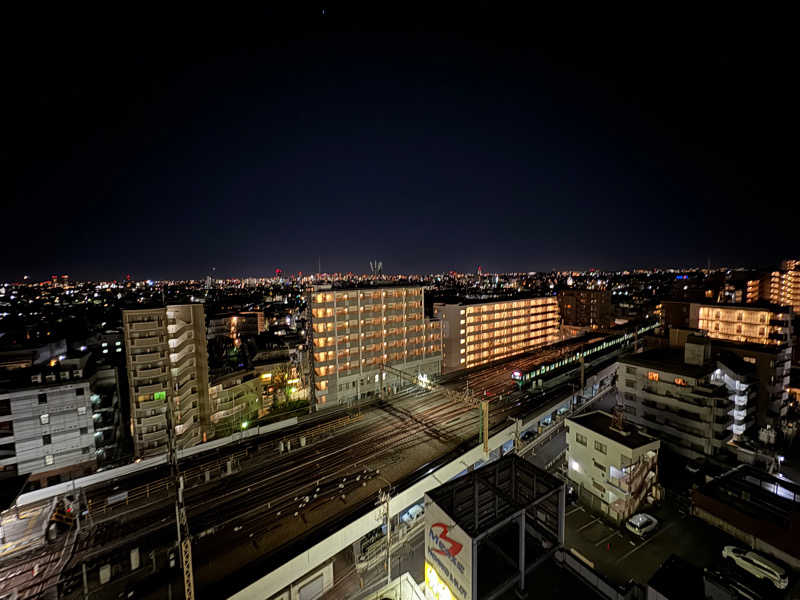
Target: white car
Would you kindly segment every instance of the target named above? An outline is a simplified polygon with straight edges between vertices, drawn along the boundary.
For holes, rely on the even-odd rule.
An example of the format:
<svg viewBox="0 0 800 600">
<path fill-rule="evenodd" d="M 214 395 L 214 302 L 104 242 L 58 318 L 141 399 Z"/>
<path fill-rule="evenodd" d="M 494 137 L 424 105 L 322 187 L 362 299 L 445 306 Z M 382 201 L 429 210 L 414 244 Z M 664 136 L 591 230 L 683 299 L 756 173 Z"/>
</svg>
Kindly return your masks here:
<svg viewBox="0 0 800 600">
<path fill-rule="evenodd" d="M 788 588 L 788 577 L 786 572 L 783 568 L 758 554 L 755 552 L 733 546 L 725 546 L 722 551 L 723 558 L 733 560 L 738 567 L 748 572 L 759 579 L 766 579 L 773 583 L 775 587 L 782 590 Z"/>
<path fill-rule="evenodd" d="M 626 523 L 626 528 L 637 536 L 645 537 L 651 533 L 657 528 L 659 523 L 656 518 L 646 513 L 639 513 L 629 519 Z"/>
</svg>

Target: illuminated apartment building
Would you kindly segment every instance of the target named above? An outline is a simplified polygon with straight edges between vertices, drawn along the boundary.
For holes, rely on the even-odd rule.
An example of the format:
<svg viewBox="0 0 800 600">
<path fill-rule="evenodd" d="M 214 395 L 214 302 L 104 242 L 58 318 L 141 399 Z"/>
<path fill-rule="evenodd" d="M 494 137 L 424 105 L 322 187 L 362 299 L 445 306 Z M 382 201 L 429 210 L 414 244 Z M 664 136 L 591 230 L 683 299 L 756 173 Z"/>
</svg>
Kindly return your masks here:
<svg viewBox="0 0 800 600">
<path fill-rule="evenodd" d="M 769 279 L 769 295 L 766 299 L 773 303 L 784 306 L 791 306 L 795 314 L 800 314 L 800 260 L 787 260 L 782 262 L 781 271 L 775 271 L 770 274 Z"/>
<path fill-rule="evenodd" d="M 424 318 L 424 292 L 422 287 L 365 287 L 361 288 L 317 290 L 312 293 L 313 357 L 317 408 L 347 404 L 383 393 L 391 393 L 409 384 L 395 374 L 386 371 L 381 380 L 380 373 L 382 364 L 413 374 L 439 375 L 441 371 L 441 330 L 439 321 Z"/>
<path fill-rule="evenodd" d="M 543 297 L 495 302 L 476 303 L 434 304 L 434 316 L 442 319 L 444 371 L 450 371 L 477 366 L 525 352 L 559 340 L 559 312 L 557 297 Z"/>
<path fill-rule="evenodd" d="M 664 301 L 662 305 L 662 317 L 666 326 L 680 328 L 703 329 L 711 338 L 740 342 L 774 345 L 791 343 L 791 322 L 792 312 L 789 307 L 766 305 L 752 305 L 706 304 L 672 301 Z"/>
<path fill-rule="evenodd" d="M 131 407 L 132 430 L 136 456 L 151 456 L 166 452 L 168 440 L 166 414 L 171 400 L 173 408 L 173 420 L 179 448 L 190 447 L 203 441 L 209 426 L 208 383 L 208 364 L 204 310 L 202 304 L 188 304 L 136 310 L 123 310 L 123 323 Z"/>
<path fill-rule="evenodd" d="M 207 330 L 207 336 L 209 340 L 218 337 L 227 337 L 234 341 L 237 346 L 241 343 L 240 339 L 242 335 L 246 335 L 255 336 L 265 331 L 265 320 L 263 311 L 248 311 L 250 312 L 232 313 L 228 313 L 214 316 L 209 319 Z"/>
<path fill-rule="evenodd" d="M 697 310 L 697 324 L 692 326 L 706 331 L 710 337 L 739 342 L 745 342 L 761 344 L 782 344 L 790 341 L 791 311 L 780 309 L 775 310 L 750 306 L 702 305 L 693 305 L 692 311 Z M 690 317 L 693 322 L 694 313 Z"/>
</svg>

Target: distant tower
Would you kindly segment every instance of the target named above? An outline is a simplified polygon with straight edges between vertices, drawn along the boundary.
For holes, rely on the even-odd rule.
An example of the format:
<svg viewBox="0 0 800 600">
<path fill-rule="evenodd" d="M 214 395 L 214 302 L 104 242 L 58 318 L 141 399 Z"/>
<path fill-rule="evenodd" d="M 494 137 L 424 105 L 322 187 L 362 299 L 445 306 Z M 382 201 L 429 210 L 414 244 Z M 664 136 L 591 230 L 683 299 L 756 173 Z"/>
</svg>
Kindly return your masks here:
<svg viewBox="0 0 800 600">
<path fill-rule="evenodd" d="M 477 274 L 479 277 L 483 275 L 482 266 L 480 265 L 478 265 L 477 270 Z"/>
<path fill-rule="evenodd" d="M 380 275 L 382 272 L 382 268 L 383 266 L 382 261 L 375 260 L 369 262 L 372 275 Z"/>
</svg>

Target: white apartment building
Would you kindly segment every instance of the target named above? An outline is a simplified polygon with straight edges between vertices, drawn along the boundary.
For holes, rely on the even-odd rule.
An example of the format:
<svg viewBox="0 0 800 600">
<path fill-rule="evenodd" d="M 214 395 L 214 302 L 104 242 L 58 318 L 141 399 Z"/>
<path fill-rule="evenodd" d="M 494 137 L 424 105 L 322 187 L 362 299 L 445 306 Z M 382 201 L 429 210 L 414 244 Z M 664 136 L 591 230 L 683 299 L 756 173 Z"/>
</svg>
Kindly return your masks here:
<svg viewBox="0 0 800 600">
<path fill-rule="evenodd" d="M 136 456 L 151 456 L 166 452 L 168 442 L 166 414 L 169 406 L 173 407 L 172 418 L 179 448 L 193 446 L 207 439 L 209 430 L 208 375 L 208 363 L 204 309 L 201 304 L 187 304 L 148 309 L 123 310 L 123 323 L 128 377 L 131 405 L 131 425 Z"/>
<path fill-rule="evenodd" d="M 21 371 L 17 380 L 0 383 L 0 477 L 29 474 L 29 484 L 36 488 L 58 483 L 93 473 L 96 469 L 95 431 L 93 425 L 92 395 L 91 384 L 84 374 L 85 361 L 58 360 L 53 358 L 51 367 L 45 366 L 35 372 Z"/>
<path fill-rule="evenodd" d="M 511 300 L 496 302 L 464 303 L 451 304 L 435 303 L 433 316 L 442 319 L 443 359 L 444 371 L 450 371 L 477 366 L 523 353 L 557 341 L 559 337 L 559 309 L 557 296 Z"/>
<path fill-rule="evenodd" d="M 732 341 L 765 344 L 782 344 L 791 342 L 791 308 L 785 307 L 772 309 L 745 305 L 732 306 L 720 305 L 702 305 L 692 303 L 691 308 L 689 327 L 705 330 L 710 337 Z"/>
<path fill-rule="evenodd" d="M 380 376 L 382 364 L 413 374 L 437 375 L 441 373 L 441 332 L 439 320 L 424 318 L 424 289 L 417 286 L 394 286 L 317 290 L 311 294 L 313 353 L 313 363 L 315 378 L 315 401 L 317 408 L 342 405 L 384 393 L 391 393 L 410 384 L 391 372 L 385 372 Z"/>
<path fill-rule="evenodd" d="M 615 416 L 603 411 L 594 411 L 566 419 L 567 433 L 567 454 L 568 478 L 577 486 L 580 500 L 617 522 L 623 521 L 637 512 L 658 479 L 658 455 L 660 448 L 660 440 L 638 431 Z"/>
<path fill-rule="evenodd" d="M 661 349 L 621 357 L 618 362 L 618 384 L 624 405 L 625 417 L 668 444 L 674 451 L 690 458 L 719 453 L 733 436 L 733 426 L 735 422 L 735 411 L 741 411 L 740 426 L 752 419 L 755 405 L 754 395 L 748 379 L 727 368 L 723 372 L 718 361 L 711 359 L 711 347 L 708 338 L 690 335 L 683 350 Z M 726 386 L 726 376 L 731 387 Z"/>
</svg>

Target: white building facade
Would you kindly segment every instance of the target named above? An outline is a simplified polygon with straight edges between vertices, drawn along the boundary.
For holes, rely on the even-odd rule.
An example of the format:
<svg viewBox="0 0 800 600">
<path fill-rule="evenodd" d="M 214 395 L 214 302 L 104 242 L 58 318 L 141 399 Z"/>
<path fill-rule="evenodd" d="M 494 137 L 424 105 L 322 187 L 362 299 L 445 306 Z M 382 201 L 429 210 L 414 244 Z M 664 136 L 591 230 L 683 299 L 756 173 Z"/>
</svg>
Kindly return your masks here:
<svg viewBox="0 0 800 600">
<path fill-rule="evenodd" d="M 567 420 L 567 457 L 568 477 L 576 486 L 581 500 L 617 522 L 624 520 L 636 513 L 657 481 L 660 440 L 639 431 L 612 415 L 603 411 L 593 411 Z"/>
</svg>

